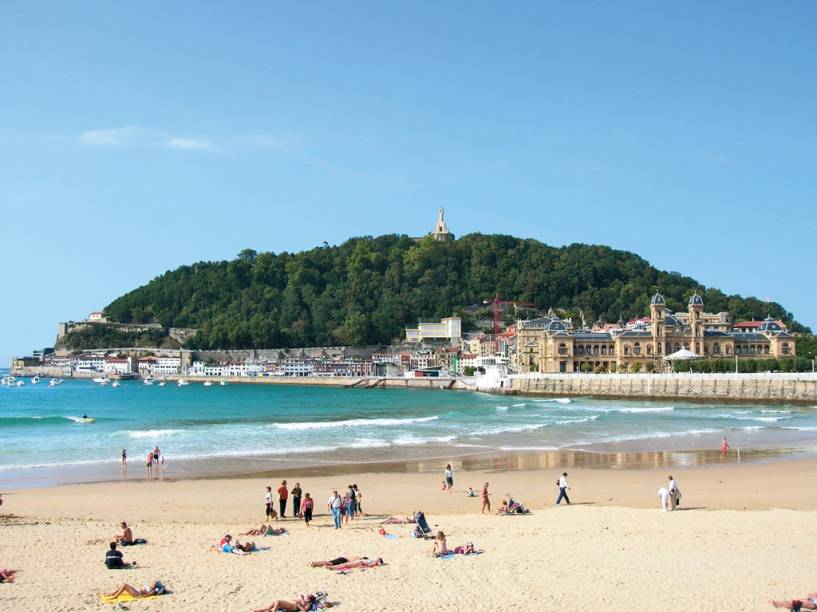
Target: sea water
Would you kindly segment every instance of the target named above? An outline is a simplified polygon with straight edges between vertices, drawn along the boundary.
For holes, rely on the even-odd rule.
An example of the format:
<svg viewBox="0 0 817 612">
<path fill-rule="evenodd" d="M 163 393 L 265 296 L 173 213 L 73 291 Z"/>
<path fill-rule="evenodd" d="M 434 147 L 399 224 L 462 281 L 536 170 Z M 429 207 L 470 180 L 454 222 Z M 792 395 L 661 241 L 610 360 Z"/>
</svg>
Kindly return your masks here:
<svg viewBox="0 0 817 612">
<path fill-rule="evenodd" d="M 18 473 L 29 478 L 40 470 L 68 469 L 75 475 L 90 467 L 118 466 L 121 449 L 126 449 L 132 465 L 143 465 L 147 453 L 157 444 L 170 464 L 263 458 L 270 469 L 290 465 L 316 465 L 453 456 L 485 451 L 546 451 L 562 449 L 605 450 L 656 450 L 674 448 L 717 448 L 722 435 L 727 435 L 733 447 L 805 446 L 817 442 L 817 408 L 811 406 L 739 404 L 696 404 L 671 401 L 646 402 L 584 398 L 539 398 L 437 390 L 367 389 L 281 385 L 176 386 L 172 381 L 163 387 L 125 380 L 119 387 L 97 385 L 87 380 L 69 380 L 52 388 L 46 379 L 35 385 L 27 378 L 25 387 L 0 387 L 0 480 L 8 486 Z M 93 418 L 94 423 L 83 423 L 83 414 Z"/>
</svg>

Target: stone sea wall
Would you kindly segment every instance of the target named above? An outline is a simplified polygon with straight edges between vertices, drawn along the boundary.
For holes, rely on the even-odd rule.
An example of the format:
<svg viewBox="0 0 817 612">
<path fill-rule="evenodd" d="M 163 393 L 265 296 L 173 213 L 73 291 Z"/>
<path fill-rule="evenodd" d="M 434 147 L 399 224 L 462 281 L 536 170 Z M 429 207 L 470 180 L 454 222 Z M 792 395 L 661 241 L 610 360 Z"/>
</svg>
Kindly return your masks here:
<svg viewBox="0 0 817 612">
<path fill-rule="evenodd" d="M 786 402 L 817 403 L 817 374 L 799 374 L 772 373 L 766 374 L 533 374 L 512 376 L 510 393 L 555 396 L 592 396 L 614 398 L 660 399 L 665 398 L 707 401 Z"/>
</svg>

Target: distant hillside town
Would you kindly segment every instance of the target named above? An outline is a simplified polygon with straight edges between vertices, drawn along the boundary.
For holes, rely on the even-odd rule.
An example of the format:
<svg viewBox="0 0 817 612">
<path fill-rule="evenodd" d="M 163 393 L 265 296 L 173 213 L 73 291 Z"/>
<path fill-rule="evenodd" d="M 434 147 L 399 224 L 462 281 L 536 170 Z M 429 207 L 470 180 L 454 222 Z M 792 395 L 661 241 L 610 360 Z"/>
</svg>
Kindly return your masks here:
<svg viewBox="0 0 817 612">
<path fill-rule="evenodd" d="M 651 297 L 650 316 L 609 324 L 602 323 L 574 328 L 573 321 L 550 310 L 546 316 L 501 325 L 501 302 L 495 297 L 493 331 L 463 333 L 461 317 L 448 317 L 438 321 L 419 321 L 415 326 L 406 328 L 402 345 L 359 347 L 319 347 L 295 349 L 234 350 L 190 350 L 182 348 L 140 347 L 127 346 L 105 350 L 77 351 L 49 348 L 34 351 L 32 356 L 13 359 L 13 371 L 65 377 L 80 376 L 139 377 L 148 379 L 185 376 L 225 378 L 278 376 L 283 377 L 417 377 L 472 376 L 485 357 L 499 358 L 512 373 L 639 372 L 668 372 L 676 360 L 728 360 L 732 363 L 796 357 L 796 339 L 784 322 L 770 317 L 757 321 L 735 321 L 729 312 L 708 313 L 699 294 L 690 295 L 687 312 L 670 312 L 660 292 Z M 107 323 L 99 312 L 93 313 L 82 323 L 60 324 L 60 333 L 90 325 L 112 325 L 120 329 L 123 324 Z M 172 330 L 172 336 L 181 341 L 196 330 Z M 146 328 L 142 325 L 130 325 L 125 328 Z"/>
</svg>

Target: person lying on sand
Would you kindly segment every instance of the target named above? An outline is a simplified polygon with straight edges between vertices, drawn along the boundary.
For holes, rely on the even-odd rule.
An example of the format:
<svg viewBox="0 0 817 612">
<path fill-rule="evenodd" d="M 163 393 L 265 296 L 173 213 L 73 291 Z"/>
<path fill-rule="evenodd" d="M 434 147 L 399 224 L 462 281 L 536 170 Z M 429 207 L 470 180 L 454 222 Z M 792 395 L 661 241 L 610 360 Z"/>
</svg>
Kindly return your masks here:
<svg viewBox="0 0 817 612">
<path fill-rule="evenodd" d="M 817 592 L 813 593 L 809 593 L 808 596 L 802 599 L 788 600 L 769 600 L 770 604 L 777 608 L 786 608 L 795 612 L 798 612 L 803 609 L 813 610 L 817 610 Z"/>
<path fill-rule="evenodd" d="M 386 519 L 379 524 L 404 524 L 415 523 L 416 521 L 414 516 L 391 516 Z"/>
<path fill-rule="evenodd" d="M 325 599 L 326 595 L 322 592 L 317 594 L 300 594 L 296 600 L 292 601 L 277 599 L 265 607 L 254 610 L 254 612 L 277 612 L 281 610 L 288 612 L 308 612 L 318 607 L 322 607 L 322 603 Z"/>
<path fill-rule="evenodd" d="M 0 583 L 7 582 L 14 582 L 18 570 L 4 569 L 0 568 Z"/>
<path fill-rule="evenodd" d="M 160 581 L 156 581 L 150 585 L 140 588 L 138 588 L 126 583 L 123 584 L 117 589 L 106 596 L 116 599 L 124 593 L 128 594 L 135 598 L 148 597 L 154 595 L 161 595 L 166 593 L 166 588 Z"/>
<path fill-rule="evenodd" d="M 364 569 L 377 567 L 385 564 L 382 558 L 373 559 L 361 558 L 361 559 L 334 566 L 330 568 L 336 571 L 345 571 L 358 568 Z"/>
<path fill-rule="evenodd" d="M 284 528 L 274 528 L 271 524 L 269 525 L 262 524 L 258 529 L 251 529 L 244 533 L 240 534 L 241 535 L 268 536 L 277 536 L 282 535 L 287 533 L 287 530 Z"/>
<path fill-rule="evenodd" d="M 314 561 L 310 563 L 310 567 L 326 567 L 330 569 L 336 566 L 359 560 L 367 560 L 369 557 L 349 556 L 341 556 L 334 559 L 326 561 Z"/>
</svg>

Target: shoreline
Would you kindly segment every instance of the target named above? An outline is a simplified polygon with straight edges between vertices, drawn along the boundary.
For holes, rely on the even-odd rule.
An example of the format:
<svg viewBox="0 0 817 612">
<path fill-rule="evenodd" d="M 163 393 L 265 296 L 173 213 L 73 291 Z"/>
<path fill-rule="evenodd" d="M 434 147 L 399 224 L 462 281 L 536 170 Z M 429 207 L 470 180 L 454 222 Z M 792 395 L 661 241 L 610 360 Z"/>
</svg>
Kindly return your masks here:
<svg viewBox="0 0 817 612">
<path fill-rule="evenodd" d="M 367 460 L 329 459 L 321 461 L 271 455 L 216 457 L 172 461 L 165 467 L 152 473 L 151 479 L 165 482 L 206 481 L 227 479 L 242 480 L 283 477 L 292 478 L 302 475 L 321 478 L 368 474 L 428 474 L 442 471 L 446 463 L 452 463 L 458 471 L 491 473 L 522 472 L 551 469 L 624 470 L 638 471 L 657 467 L 678 469 L 694 467 L 704 468 L 724 465 L 719 450 L 707 447 L 666 446 L 667 439 L 656 439 L 663 447 L 653 444 L 653 448 L 637 447 L 622 444 L 602 445 L 598 448 L 530 449 L 505 450 L 492 448 L 468 450 L 462 448 L 415 457 L 374 458 Z M 117 460 L 102 463 L 90 465 L 8 469 L 0 472 L 0 491 L 20 491 L 88 484 L 95 485 L 130 482 L 147 482 L 146 471 L 136 459 L 124 471 Z M 773 463 L 783 464 L 817 458 L 817 441 L 796 446 L 773 446 L 731 448 L 726 462 L 746 465 Z"/>
</svg>

